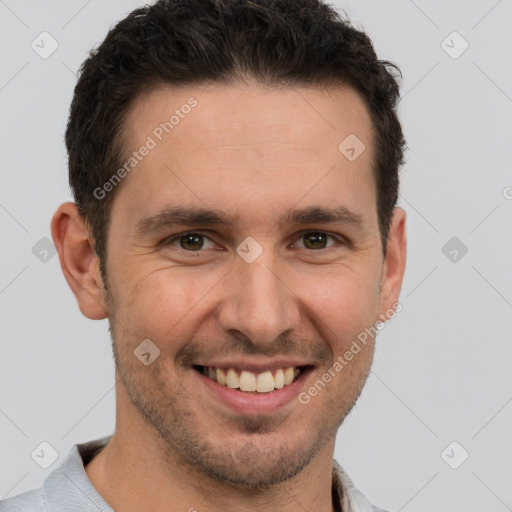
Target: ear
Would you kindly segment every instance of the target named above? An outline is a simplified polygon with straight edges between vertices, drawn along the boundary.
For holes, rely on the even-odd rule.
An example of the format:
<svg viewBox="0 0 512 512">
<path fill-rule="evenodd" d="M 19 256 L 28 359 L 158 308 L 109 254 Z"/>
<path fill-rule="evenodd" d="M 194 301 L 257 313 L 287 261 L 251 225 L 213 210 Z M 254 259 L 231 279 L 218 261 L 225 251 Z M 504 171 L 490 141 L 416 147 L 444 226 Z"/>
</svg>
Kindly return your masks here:
<svg viewBox="0 0 512 512">
<path fill-rule="evenodd" d="M 393 211 L 393 216 L 388 237 L 386 257 L 384 261 L 382 279 L 382 284 L 380 294 L 380 310 L 381 318 L 385 315 L 389 318 L 389 310 L 395 309 L 398 302 L 404 273 L 405 272 L 407 243 L 406 238 L 406 212 L 401 208 L 395 207 Z"/>
<path fill-rule="evenodd" d="M 58 253 L 61 267 L 66 280 L 77 300 L 81 312 L 87 317 L 94 320 L 102 319 L 107 317 L 107 310 L 104 300 L 104 286 L 99 268 L 99 261 L 95 253 L 92 236 L 86 223 L 79 213 L 76 205 L 71 202 L 65 202 L 56 210 L 51 222 L 51 234 Z"/>
</svg>

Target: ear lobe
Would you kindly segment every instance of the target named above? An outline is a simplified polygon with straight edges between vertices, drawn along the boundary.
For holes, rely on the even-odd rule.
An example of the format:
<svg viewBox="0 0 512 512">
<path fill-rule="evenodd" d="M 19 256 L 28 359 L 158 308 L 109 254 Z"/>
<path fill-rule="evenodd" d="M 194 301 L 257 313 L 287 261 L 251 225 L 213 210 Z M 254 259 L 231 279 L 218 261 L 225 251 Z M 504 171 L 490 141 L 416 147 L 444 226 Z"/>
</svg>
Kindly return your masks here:
<svg viewBox="0 0 512 512">
<path fill-rule="evenodd" d="M 392 306 L 398 302 L 405 270 L 407 246 L 406 233 L 406 213 L 402 208 L 394 207 L 393 216 L 387 243 L 387 249 L 380 292 L 381 297 L 380 304 L 380 314 L 384 316 L 387 310 L 394 309 Z"/>
<path fill-rule="evenodd" d="M 107 311 L 104 299 L 104 286 L 99 269 L 99 261 L 95 253 L 90 231 L 84 220 L 79 214 L 77 206 L 71 202 L 66 202 L 59 206 L 52 219 L 51 224 L 52 237 L 58 253 L 61 267 L 66 280 L 77 300 L 81 312 L 87 317 L 95 320 L 107 318 Z"/>
</svg>

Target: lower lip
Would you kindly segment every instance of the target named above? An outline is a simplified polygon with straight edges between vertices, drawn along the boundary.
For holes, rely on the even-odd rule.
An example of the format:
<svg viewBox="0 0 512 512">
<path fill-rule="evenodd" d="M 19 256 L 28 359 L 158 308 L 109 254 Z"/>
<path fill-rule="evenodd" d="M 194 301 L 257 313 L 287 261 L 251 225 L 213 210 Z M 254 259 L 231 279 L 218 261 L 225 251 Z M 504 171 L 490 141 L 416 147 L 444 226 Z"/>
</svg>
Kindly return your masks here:
<svg viewBox="0 0 512 512">
<path fill-rule="evenodd" d="M 226 405 L 231 409 L 240 414 L 254 415 L 269 414 L 276 412 L 294 399 L 298 400 L 297 397 L 307 376 L 311 372 L 311 368 L 306 368 L 291 384 L 280 389 L 265 393 L 248 393 L 221 385 L 196 370 L 193 370 L 197 376 L 206 387 L 216 400 Z"/>
</svg>

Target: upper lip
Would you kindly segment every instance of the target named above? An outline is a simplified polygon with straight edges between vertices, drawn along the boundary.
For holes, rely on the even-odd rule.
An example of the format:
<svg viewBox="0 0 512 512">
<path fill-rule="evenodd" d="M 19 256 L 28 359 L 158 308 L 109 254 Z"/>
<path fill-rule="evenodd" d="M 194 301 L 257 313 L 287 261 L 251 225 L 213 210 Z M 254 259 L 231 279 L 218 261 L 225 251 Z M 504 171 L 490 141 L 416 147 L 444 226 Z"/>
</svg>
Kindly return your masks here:
<svg viewBox="0 0 512 512">
<path fill-rule="evenodd" d="M 269 360 L 254 358 L 249 359 L 218 360 L 200 361 L 194 362 L 193 366 L 202 366 L 214 368 L 225 369 L 233 368 L 236 369 L 249 371 L 253 373 L 261 373 L 267 371 L 274 371 L 281 368 L 296 367 L 312 366 L 312 363 L 304 360 L 285 358 L 277 358 Z"/>
</svg>

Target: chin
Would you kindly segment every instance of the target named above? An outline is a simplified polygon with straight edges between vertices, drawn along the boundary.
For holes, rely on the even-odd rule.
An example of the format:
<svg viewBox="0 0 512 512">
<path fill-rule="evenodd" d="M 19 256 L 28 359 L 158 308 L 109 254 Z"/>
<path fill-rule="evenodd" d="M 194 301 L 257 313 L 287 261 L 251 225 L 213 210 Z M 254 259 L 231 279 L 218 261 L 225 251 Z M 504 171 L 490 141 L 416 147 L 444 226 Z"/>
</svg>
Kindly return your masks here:
<svg viewBox="0 0 512 512">
<path fill-rule="evenodd" d="M 252 441 L 238 442 L 235 445 L 231 444 L 227 450 L 224 445 L 215 450 L 211 446 L 195 456 L 190 462 L 212 479 L 240 487 L 256 489 L 269 487 L 291 479 L 307 466 L 320 448 L 318 448 L 305 452 L 301 450 L 297 450 L 288 444 L 277 446 L 275 441 L 268 443 L 260 439 Z"/>
</svg>

